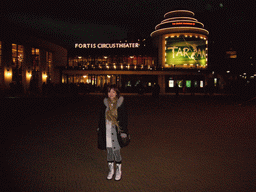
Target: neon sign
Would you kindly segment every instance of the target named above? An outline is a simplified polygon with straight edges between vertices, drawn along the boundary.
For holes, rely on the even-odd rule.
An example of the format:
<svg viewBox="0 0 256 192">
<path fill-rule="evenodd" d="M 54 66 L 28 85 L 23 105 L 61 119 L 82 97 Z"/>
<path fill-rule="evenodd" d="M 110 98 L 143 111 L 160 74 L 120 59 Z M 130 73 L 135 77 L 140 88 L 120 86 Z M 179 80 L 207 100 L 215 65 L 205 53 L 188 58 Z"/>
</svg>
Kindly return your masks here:
<svg viewBox="0 0 256 192">
<path fill-rule="evenodd" d="M 140 44 L 138 43 L 76 43 L 75 46 L 75 48 L 85 48 L 89 49 L 94 48 L 100 48 L 98 49 L 103 48 L 139 48 Z"/>
<path fill-rule="evenodd" d="M 190 38 L 181 37 L 177 38 L 167 38 L 166 40 L 165 53 L 165 65 L 171 67 L 174 65 L 177 67 L 185 67 L 206 66 L 207 64 L 206 40 L 201 39 L 197 38 Z"/>
<path fill-rule="evenodd" d="M 176 23 L 172 23 L 172 25 L 195 25 L 195 23 L 188 23 L 182 22 L 178 22 Z"/>
</svg>

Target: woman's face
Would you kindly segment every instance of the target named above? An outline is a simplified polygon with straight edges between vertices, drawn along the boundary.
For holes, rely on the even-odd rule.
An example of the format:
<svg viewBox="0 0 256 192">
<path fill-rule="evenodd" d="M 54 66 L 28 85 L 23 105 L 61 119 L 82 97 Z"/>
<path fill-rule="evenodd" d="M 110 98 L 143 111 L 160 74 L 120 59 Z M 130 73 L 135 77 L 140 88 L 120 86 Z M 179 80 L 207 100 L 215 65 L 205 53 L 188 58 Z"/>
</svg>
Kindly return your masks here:
<svg viewBox="0 0 256 192">
<path fill-rule="evenodd" d="M 111 89 L 108 93 L 108 97 L 112 100 L 117 96 L 117 94 L 115 90 L 113 89 Z"/>
</svg>

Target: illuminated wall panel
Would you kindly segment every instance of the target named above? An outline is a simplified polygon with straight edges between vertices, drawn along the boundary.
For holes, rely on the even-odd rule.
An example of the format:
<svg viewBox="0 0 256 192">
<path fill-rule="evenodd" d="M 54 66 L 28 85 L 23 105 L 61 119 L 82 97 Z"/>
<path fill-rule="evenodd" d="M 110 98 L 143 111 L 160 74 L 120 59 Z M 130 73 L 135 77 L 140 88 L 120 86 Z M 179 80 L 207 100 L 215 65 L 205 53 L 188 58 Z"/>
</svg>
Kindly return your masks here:
<svg viewBox="0 0 256 192">
<path fill-rule="evenodd" d="M 208 64 L 208 37 L 209 33 L 204 27 L 203 23 L 197 21 L 197 19 L 193 18 L 194 14 L 193 12 L 186 10 L 177 10 L 166 13 L 164 16 L 165 19 L 155 27 L 155 31 L 152 32 L 151 35 L 154 39 L 158 48 L 158 62 L 162 68 L 185 68 L 189 69 L 200 68 L 207 68 Z"/>
<path fill-rule="evenodd" d="M 164 52 L 165 56 L 165 67 L 174 67 L 189 68 L 206 67 L 207 65 L 207 47 L 206 40 L 199 38 L 193 38 L 182 36 L 178 36 L 180 37 L 169 37 L 165 38 L 165 48 Z"/>
</svg>

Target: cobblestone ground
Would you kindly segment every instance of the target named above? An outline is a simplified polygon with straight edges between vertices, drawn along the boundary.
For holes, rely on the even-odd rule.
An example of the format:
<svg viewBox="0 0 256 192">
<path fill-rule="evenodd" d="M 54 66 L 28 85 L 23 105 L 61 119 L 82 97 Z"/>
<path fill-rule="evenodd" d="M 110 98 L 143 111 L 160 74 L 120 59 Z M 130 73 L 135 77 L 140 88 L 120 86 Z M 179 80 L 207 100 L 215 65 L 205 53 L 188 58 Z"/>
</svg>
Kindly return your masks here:
<svg viewBox="0 0 256 192">
<path fill-rule="evenodd" d="M 178 98 L 172 96 L 161 96 L 159 100 L 154 100 L 149 96 L 125 96 L 129 117 L 129 130 L 131 134 L 131 142 L 129 146 L 121 150 L 123 161 L 123 176 L 120 182 L 106 180 L 107 172 L 106 151 L 97 150 L 97 136 L 96 132 L 99 106 L 102 102 L 102 96 L 85 96 L 81 101 L 52 110 L 39 115 L 35 114 L 23 119 L 22 124 L 12 128 L 12 134 L 8 136 L 8 141 L 4 142 L 2 187 L 3 191 L 73 191 L 121 191 L 164 191 L 255 191 L 255 174 L 256 170 L 255 161 L 255 127 L 256 123 L 255 116 L 256 112 L 254 103 L 240 106 L 228 99 L 182 96 Z"/>
</svg>

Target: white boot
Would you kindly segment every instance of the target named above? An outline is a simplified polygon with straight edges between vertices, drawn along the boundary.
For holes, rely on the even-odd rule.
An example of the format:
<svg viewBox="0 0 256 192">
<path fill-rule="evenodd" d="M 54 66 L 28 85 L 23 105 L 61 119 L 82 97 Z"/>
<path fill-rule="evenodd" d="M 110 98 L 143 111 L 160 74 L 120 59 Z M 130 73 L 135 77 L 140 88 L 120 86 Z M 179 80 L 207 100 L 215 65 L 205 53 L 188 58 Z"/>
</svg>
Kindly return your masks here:
<svg viewBox="0 0 256 192">
<path fill-rule="evenodd" d="M 107 178 L 109 180 L 111 180 L 113 178 L 114 172 L 114 162 L 108 162 L 109 172 Z"/>
<path fill-rule="evenodd" d="M 121 180 L 121 174 L 122 176 L 121 168 L 121 164 L 116 164 L 116 171 L 115 180 L 117 181 Z"/>
</svg>

